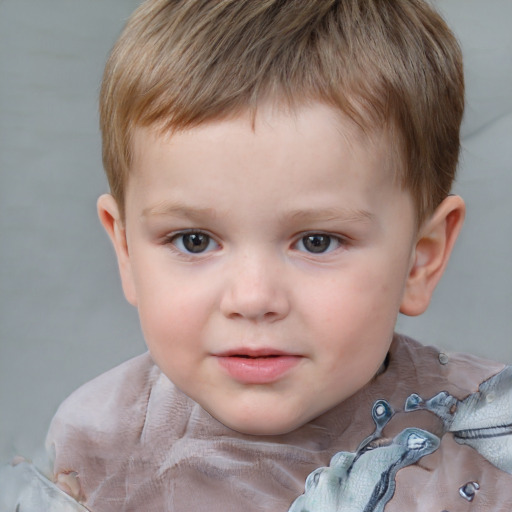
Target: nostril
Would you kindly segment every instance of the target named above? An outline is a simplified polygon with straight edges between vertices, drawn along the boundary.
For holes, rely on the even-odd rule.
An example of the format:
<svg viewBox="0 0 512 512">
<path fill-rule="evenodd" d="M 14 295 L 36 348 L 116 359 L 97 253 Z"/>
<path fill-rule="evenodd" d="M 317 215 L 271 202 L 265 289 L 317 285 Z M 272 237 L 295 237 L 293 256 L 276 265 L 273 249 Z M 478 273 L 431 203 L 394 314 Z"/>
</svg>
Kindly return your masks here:
<svg viewBox="0 0 512 512">
<path fill-rule="evenodd" d="M 264 321 L 271 322 L 279 319 L 287 315 L 289 308 L 288 302 L 285 296 L 271 290 L 265 290 L 260 287 L 259 289 L 247 290 L 241 290 L 237 289 L 229 291 L 223 299 L 221 303 L 221 311 L 227 318 L 234 319 L 243 319 L 255 321 Z"/>
</svg>

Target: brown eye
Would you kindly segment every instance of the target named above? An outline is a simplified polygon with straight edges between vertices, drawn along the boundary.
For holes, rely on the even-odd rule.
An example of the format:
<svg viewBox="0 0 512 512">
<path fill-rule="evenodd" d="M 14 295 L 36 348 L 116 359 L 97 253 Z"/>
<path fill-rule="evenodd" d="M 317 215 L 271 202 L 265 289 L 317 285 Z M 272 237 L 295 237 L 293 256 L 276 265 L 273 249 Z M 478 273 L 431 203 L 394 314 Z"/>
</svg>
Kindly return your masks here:
<svg viewBox="0 0 512 512">
<path fill-rule="evenodd" d="M 194 253 L 198 253 L 202 252 L 206 250 L 209 244 L 209 236 L 201 233 L 192 233 L 183 236 L 183 245 L 189 252 Z"/>
<path fill-rule="evenodd" d="M 304 251 L 311 253 L 318 254 L 322 253 L 329 252 L 337 248 L 340 244 L 340 240 L 336 237 L 324 234 L 318 233 L 314 233 L 302 237 L 298 244 L 298 249 Z"/>
<path fill-rule="evenodd" d="M 192 232 L 178 235 L 173 238 L 172 243 L 182 252 L 186 253 L 197 254 L 212 250 L 218 246 L 209 235 L 201 232 Z"/>
<path fill-rule="evenodd" d="M 317 235 L 310 235 L 303 237 L 303 244 L 305 249 L 310 252 L 315 253 L 321 253 L 326 251 L 329 247 L 331 242 L 329 236 L 325 235 L 315 234 Z"/>
</svg>

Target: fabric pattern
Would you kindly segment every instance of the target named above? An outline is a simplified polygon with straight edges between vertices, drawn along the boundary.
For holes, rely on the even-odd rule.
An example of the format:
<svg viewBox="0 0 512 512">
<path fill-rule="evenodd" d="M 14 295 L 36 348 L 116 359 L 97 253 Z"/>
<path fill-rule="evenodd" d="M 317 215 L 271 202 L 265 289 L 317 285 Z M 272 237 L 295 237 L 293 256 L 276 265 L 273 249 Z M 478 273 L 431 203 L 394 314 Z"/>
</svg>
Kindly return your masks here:
<svg viewBox="0 0 512 512">
<path fill-rule="evenodd" d="M 383 428 L 392 418 L 394 411 L 385 400 L 379 400 L 373 405 L 372 416 L 376 426 L 375 432 L 361 444 L 355 453 L 340 452 L 333 457 L 328 468 L 319 468 L 307 477 L 305 493 L 294 502 L 289 512 L 336 512 L 363 511 L 382 512 L 395 491 L 395 476 L 399 469 L 417 462 L 423 457 L 437 450 L 441 439 L 429 432 L 421 429 L 407 428 L 390 441 L 379 442 Z M 444 431 L 451 433 L 457 443 L 470 446 L 496 467 L 512 475 L 512 367 L 509 366 L 480 385 L 478 392 L 472 393 L 462 401 L 443 391 L 425 402 L 418 394 L 409 395 L 405 404 L 404 411 L 426 410 L 432 412 L 443 421 Z M 480 483 L 470 480 L 459 488 L 459 496 L 471 503 L 480 489 Z"/>
<path fill-rule="evenodd" d="M 512 510 L 512 480 L 509 451 L 511 416 L 511 370 L 501 365 L 463 354 L 446 355 L 397 334 L 392 344 L 385 369 L 360 391 L 331 410 L 293 432 L 278 436 L 247 436 L 228 429 L 181 392 L 156 367 L 147 353 L 134 359 L 83 386 L 62 404 L 52 423 L 46 443 L 54 458 L 54 481 L 71 474 L 76 476 L 75 496 L 89 511 L 204 512 L 280 512 L 318 512 L 507 511 Z"/>
</svg>

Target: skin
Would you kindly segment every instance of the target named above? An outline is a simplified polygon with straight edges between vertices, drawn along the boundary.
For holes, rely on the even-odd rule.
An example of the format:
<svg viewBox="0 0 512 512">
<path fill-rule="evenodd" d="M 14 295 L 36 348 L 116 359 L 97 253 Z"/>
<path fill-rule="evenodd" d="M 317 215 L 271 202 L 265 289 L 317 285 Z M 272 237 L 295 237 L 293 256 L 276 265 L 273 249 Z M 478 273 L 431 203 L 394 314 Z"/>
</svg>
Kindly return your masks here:
<svg viewBox="0 0 512 512">
<path fill-rule="evenodd" d="M 126 187 L 125 219 L 121 219 L 114 198 L 105 194 L 98 201 L 99 215 L 115 246 L 126 298 L 138 309 L 146 343 L 157 365 L 175 384 L 223 424 L 246 434 L 279 434 L 292 431 L 335 406 L 363 387 L 378 371 L 390 346 L 398 311 L 419 315 L 426 307 L 447 260 L 463 219 L 464 205 L 460 198 L 449 196 L 418 230 L 411 195 L 397 185 L 386 134 L 364 137 L 353 124 L 330 107 L 317 103 L 290 111 L 271 105 L 261 105 L 253 125 L 249 114 L 208 123 L 167 136 L 150 129 L 137 128 L 134 137 L 134 161 Z M 196 253 L 190 251 L 194 237 L 203 242 Z"/>
</svg>

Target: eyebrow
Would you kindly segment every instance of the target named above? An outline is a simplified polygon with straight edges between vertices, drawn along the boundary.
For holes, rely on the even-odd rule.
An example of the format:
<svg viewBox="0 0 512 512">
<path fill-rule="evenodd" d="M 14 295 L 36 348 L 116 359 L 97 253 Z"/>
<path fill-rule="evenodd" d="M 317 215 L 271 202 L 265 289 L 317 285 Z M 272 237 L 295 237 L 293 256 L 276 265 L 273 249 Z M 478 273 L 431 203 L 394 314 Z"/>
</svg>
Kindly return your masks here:
<svg viewBox="0 0 512 512">
<path fill-rule="evenodd" d="M 370 223 L 375 220 L 375 215 L 367 210 L 359 209 L 341 208 L 305 208 L 293 210 L 285 213 L 282 217 L 283 222 L 290 221 L 298 223 L 305 222 L 324 222 L 340 220 L 347 222 Z M 213 208 L 209 208 L 190 206 L 180 202 L 170 202 L 164 201 L 153 206 L 143 209 L 141 216 L 142 218 L 156 216 L 170 216 L 188 219 L 194 221 L 202 220 L 206 217 L 212 219 L 223 216 L 223 212 L 219 212 Z"/>
<path fill-rule="evenodd" d="M 314 208 L 310 209 L 306 208 L 292 211 L 285 216 L 295 222 L 308 221 L 316 222 L 321 221 L 330 221 L 341 220 L 349 222 L 359 222 L 370 223 L 375 220 L 375 215 L 367 210 L 357 209 L 341 208 Z"/>
<path fill-rule="evenodd" d="M 170 202 L 164 201 L 153 206 L 144 209 L 141 214 L 142 218 L 154 216 L 171 216 L 190 219 L 191 220 L 197 220 L 202 219 L 205 217 L 213 218 L 217 217 L 217 213 L 213 208 L 191 207 L 182 203 L 176 202 Z"/>
</svg>

